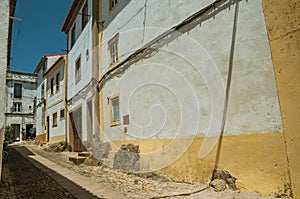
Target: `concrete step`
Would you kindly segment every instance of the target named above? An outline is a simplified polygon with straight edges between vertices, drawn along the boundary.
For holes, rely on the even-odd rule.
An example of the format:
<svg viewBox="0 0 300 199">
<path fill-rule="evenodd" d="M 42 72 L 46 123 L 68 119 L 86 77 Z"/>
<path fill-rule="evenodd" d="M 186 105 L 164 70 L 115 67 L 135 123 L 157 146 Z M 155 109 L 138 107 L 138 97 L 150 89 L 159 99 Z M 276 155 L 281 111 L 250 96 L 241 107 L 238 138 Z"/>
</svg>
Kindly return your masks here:
<svg viewBox="0 0 300 199">
<path fill-rule="evenodd" d="M 90 153 L 88 152 L 78 152 L 78 157 L 90 157 Z"/>
<path fill-rule="evenodd" d="M 82 164 L 85 160 L 86 159 L 88 158 L 86 157 L 69 157 L 69 161 L 73 162 L 74 164 L 78 165 Z"/>
</svg>

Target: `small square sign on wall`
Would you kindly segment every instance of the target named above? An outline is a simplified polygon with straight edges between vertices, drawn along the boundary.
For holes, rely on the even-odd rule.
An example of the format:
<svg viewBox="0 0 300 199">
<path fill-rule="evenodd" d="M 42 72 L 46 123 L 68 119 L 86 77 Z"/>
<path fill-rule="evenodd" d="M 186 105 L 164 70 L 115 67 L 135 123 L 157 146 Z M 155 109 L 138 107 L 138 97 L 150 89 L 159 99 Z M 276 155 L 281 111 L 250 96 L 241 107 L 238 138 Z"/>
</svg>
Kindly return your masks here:
<svg viewBox="0 0 300 199">
<path fill-rule="evenodd" d="M 124 117 L 123 115 L 123 123 L 124 125 L 128 125 L 129 123 L 129 115 L 125 115 Z"/>
</svg>

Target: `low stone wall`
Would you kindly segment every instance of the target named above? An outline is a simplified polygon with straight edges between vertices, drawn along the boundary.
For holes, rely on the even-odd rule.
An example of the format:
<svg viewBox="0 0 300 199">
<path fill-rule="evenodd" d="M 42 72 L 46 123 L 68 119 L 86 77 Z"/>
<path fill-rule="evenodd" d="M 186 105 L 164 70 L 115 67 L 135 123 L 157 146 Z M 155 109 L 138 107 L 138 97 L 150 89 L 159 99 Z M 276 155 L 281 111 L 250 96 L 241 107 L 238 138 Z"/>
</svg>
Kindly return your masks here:
<svg viewBox="0 0 300 199">
<path fill-rule="evenodd" d="M 46 142 L 46 133 L 38 135 L 37 135 L 35 139 L 36 141 L 45 142 Z"/>
</svg>

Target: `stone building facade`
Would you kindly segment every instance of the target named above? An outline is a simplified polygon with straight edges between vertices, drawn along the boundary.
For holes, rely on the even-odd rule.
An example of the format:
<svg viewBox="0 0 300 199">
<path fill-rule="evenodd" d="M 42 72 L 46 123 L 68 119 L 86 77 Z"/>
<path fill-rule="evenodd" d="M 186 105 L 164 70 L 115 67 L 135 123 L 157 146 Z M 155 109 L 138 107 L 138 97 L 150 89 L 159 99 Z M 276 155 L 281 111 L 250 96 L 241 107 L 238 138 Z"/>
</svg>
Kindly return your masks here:
<svg viewBox="0 0 300 199">
<path fill-rule="evenodd" d="M 6 71 L 8 66 L 9 68 L 10 64 L 10 51 L 11 47 L 12 29 L 13 19 L 16 6 L 16 0 L 3 0 L 5 1 L 1 1 L 0 8 L 0 44 L 1 42 L 0 51 L 0 100 L 0 114 L 0 154 L 2 154 L 2 147 L 4 135 L 5 118 L 6 98 Z M 0 178 L 1 180 L 2 162 L 2 156 L 0 156 Z"/>
<path fill-rule="evenodd" d="M 34 131 L 35 125 L 35 120 L 34 115 L 36 99 L 37 78 L 36 74 L 13 71 L 7 71 L 6 84 L 7 102 L 6 100 L 5 124 L 11 127 L 12 136 L 14 141 L 20 141 L 35 137 Z"/>
</svg>

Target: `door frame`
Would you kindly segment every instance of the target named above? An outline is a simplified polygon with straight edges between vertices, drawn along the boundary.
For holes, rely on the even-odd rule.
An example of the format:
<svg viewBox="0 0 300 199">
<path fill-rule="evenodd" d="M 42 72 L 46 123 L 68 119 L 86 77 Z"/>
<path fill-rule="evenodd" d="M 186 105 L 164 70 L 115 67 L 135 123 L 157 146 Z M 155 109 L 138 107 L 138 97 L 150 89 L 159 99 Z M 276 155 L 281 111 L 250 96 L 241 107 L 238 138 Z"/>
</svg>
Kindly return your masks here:
<svg viewBox="0 0 300 199">
<path fill-rule="evenodd" d="M 70 111 L 69 112 L 69 121 L 68 119 L 69 125 L 69 132 L 70 144 L 72 148 L 72 151 L 79 152 L 83 151 L 84 149 L 84 147 L 81 139 L 77 132 L 74 131 L 74 118 L 73 116 L 75 112 L 80 111 L 81 113 L 81 120 L 80 118 L 81 124 L 81 131 L 82 131 L 82 105 L 78 105 L 78 106 Z M 76 136 L 75 137 L 75 132 L 78 135 Z M 76 142 L 79 145 L 78 147 L 76 144 Z M 81 136 L 82 136 L 82 132 L 81 132 Z M 77 139 L 79 140 L 74 140 Z"/>
</svg>

